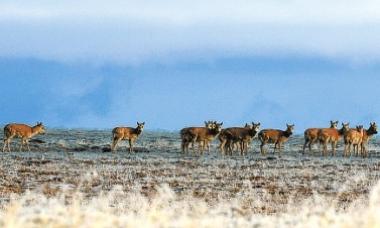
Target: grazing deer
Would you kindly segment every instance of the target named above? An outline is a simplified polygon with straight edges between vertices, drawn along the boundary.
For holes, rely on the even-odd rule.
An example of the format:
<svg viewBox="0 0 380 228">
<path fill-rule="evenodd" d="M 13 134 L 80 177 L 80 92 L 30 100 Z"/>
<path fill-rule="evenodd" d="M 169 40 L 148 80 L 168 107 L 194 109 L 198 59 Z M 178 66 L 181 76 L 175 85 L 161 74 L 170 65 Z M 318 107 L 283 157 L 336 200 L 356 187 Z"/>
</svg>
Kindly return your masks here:
<svg viewBox="0 0 380 228">
<path fill-rule="evenodd" d="M 190 127 L 182 129 L 180 132 L 181 137 L 182 141 L 181 145 L 183 153 L 184 152 L 188 152 L 188 148 L 190 144 L 190 142 L 193 146 L 193 153 L 195 150 L 194 143 L 196 142 L 198 143 L 200 152 L 201 152 L 202 154 L 206 146 L 210 151 L 209 143 L 221 132 L 223 123 L 218 123 L 215 121 L 207 121 L 209 122 L 205 122 L 205 127 Z"/>
<path fill-rule="evenodd" d="M 361 145 L 364 134 L 363 126 L 361 125 L 359 126 L 357 126 L 356 129 L 351 129 L 346 132 L 346 134 L 344 134 L 344 141 L 345 145 L 343 155 L 344 156 L 346 157 L 351 156 L 351 146 L 353 146 L 354 153 L 356 154 L 356 157 L 359 153 L 359 145 Z"/>
<path fill-rule="evenodd" d="M 145 122 L 141 123 L 137 122 L 137 126 L 136 128 L 128 127 L 117 127 L 112 130 L 113 137 L 112 139 L 111 150 L 114 152 L 116 149 L 118 143 L 122 140 L 128 140 L 129 144 L 129 152 L 133 152 L 133 145 L 134 143 L 141 134 L 142 133 L 144 128 Z"/>
<path fill-rule="evenodd" d="M 258 135 L 259 140 L 261 141 L 260 150 L 262 155 L 263 155 L 267 152 L 264 151 L 264 146 L 268 143 L 274 143 L 274 154 L 276 150 L 277 147 L 280 153 L 282 144 L 286 142 L 293 133 L 294 128 L 294 124 L 287 124 L 287 127 L 285 131 L 276 129 L 262 129 Z"/>
<path fill-rule="evenodd" d="M 38 134 L 43 134 L 45 133 L 45 129 L 44 125 L 40 122 L 35 125 L 35 126 L 31 127 L 27 125 L 23 124 L 17 124 L 15 123 L 11 124 L 7 124 L 4 128 L 4 141 L 3 152 L 5 151 L 6 145 L 9 153 L 11 151 L 10 147 L 10 143 L 12 138 L 17 137 L 21 138 L 20 152 L 23 148 L 24 143 L 27 147 L 28 151 L 30 151 L 29 143 L 29 139 L 34 136 Z"/>
<path fill-rule="evenodd" d="M 305 142 L 303 148 L 303 154 L 305 154 L 305 150 L 308 145 L 309 151 L 310 153 L 312 150 L 312 144 L 318 142 L 318 133 L 321 128 L 309 128 L 305 130 L 304 135 Z M 330 121 L 330 128 L 337 129 L 339 121 Z"/>
<path fill-rule="evenodd" d="M 332 155 L 335 156 L 336 154 L 336 148 L 338 140 L 349 130 L 349 123 L 342 123 L 342 128 L 338 130 L 339 129 L 329 128 L 323 128 L 319 130 L 318 134 L 318 138 L 319 142 L 323 145 L 323 150 L 322 155 L 327 156 L 327 144 L 330 143 L 331 143 L 332 151 Z"/>
<path fill-rule="evenodd" d="M 243 127 L 239 127 L 227 128 L 224 132 L 225 141 L 221 143 L 220 148 L 226 148 L 231 155 L 234 148 L 234 145 L 238 145 L 240 147 L 240 151 L 241 155 L 248 152 L 248 144 L 250 144 L 252 140 L 256 135 L 258 132 L 260 127 L 260 123 L 256 123 L 258 124 L 252 122 L 252 125 L 246 124 L 246 126 L 242 128 Z M 224 154 L 224 149 L 223 152 Z"/>
<path fill-rule="evenodd" d="M 371 123 L 370 122 L 370 127 L 368 129 L 364 129 L 363 133 L 363 137 L 362 142 L 360 146 L 361 146 L 361 153 L 362 157 L 367 157 L 368 155 L 368 151 L 367 147 L 370 139 L 371 139 L 373 135 L 377 134 L 377 126 L 375 122 Z"/>
</svg>

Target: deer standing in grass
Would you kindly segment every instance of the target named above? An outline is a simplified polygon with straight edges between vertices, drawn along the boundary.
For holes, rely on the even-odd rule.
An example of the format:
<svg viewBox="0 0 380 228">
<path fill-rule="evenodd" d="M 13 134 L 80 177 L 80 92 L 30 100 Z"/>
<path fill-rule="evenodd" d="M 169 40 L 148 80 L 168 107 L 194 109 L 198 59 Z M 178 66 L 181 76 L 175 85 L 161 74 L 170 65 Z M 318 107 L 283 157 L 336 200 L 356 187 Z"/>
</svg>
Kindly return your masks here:
<svg viewBox="0 0 380 228">
<path fill-rule="evenodd" d="M 225 149 L 227 149 L 228 154 L 232 154 L 235 145 L 239 145 L 237 146 L 240 147 L 240 151 L 241 155 L 248 152 L 248 146 L 251 142 L 258 132 L 260 127 L 260 123 L 256 123 L 258 124 L 252 122 L 252 125 L 248 124 L 245 125 L 245 127 L 236 127 L 228 128 L 224 129 L 222 137 L 218 137 L 221 142 L 219 147 L 222 151 L 223 154 Z"/>
<path fill-rule="evenodd" d="M 305 130 L 304 135 L 305 142 L 303 148 L 303 154 L 305 154 L 305 150 L 307 146 L 308 147 L 310 153 L 312 150 L 312 144 L 318 142 L 318 133 L 321 128 L 309 128 Z M 335 129 L 337 129 L 338 125 L 338 121 L 330 121 L 330 128 Z"/>
<path fill-rule="evenodd" d="M 262 155 L 266 154 L 265 149 L 264 151 L 264 146 L 269 143 L 273 143 L 274 145 L 274 152 L 272 153 L 276 153 L 275 152 L 278 147 L 279 152 L 281 152 L 281 148 L 282 144 L 286 142 L 293 133 L 294 128 L 294 124 L 287 124 L 287 127 L 285 131 L 284 130 L 272 129 L 264 129 L 259 132 L 258 137 L 261 142 L 260 149 Z"/>
<path fill-rule="evenodd" d="M 359 145 L 363 144 L 362 143 L 363 138 L 364 134 L 364 130 L 362 125 L 360 125 L 355 128 L 357 129 L 349 129 L 344 135 L 344 142 L 345 144 L 344 149 L 343 156 L 347 157 L 351 156 L 351 146 L 353 146 L 354 153 L 355 153 L 357 157 L 359 153 Z"/>
<path fill-rule="evenodd" d="M 219 148 L 221 153 L 224 154 L 225 154 L 226 149 L 228 149 L 227 147 L 228 137 L 227 132 L 229 129 L 233 129 L 234 127 L 230 128 L 226 128 L 222 130 L 218 136 L 220 143 L 218 147 Z M 245 128 L 251 128 L 251 125 L 247 123 L 246 123 L 244 127 Z M 232 147 L 239 146 L 236 142 Z"/>
<path fill-rule="evenodd" d="M 180 131 L 181 141 L 182 139 L 181 147 L 183 152 L 188 152 L 189 145 L 192 144 L 193 148 L 193 152 L 195 152 L 195 148 L 194 146 L 195 142 L 197 142 L 200 153 L 203 153 L 206 146 L 207 147 L 209 152 L 210 150 L 209 143 L 221 132 L 223 123 L 218 123 L 215 121 L 207 121 L 209 122 L 205 122 L 205 127 L 190 127 L 184 128 Z"/>
<path fill-rule="evenodd" d="M 113 137 L 111 146 L 111 150 L 114 152 L 116 149 L 118 143 L 122 140 L 128 140 L 129 144 L 129 152 L 133 152 L 133 145 L 134 143 L 141 134 L 142 133 L 144 128 L 145 122 L 141 123 L 137 122 L 137 126 L 136 128 L 128 127 L 117 127 L 112 130 Z"/>
<path fill-rule="evenodd" d="M 370 127 L 368 129 L 364 129 L 363 133 L 363 137 L 362 142 L 360 146 L 361 146 L 361 153 L 362 157 L 367 157 L 368 155 L 368 148 L 367 148 L 369 141 L 372 137 L 373 135 L 377 134 L 377 126 L 375 122 L 371 123 L 370 122 Z"/>
<path fill-rule="evenodd" d="M 322 144 L 323 146 L 322 156 L 327 156 L 327 144 L 330 143 L 331 143 L 332 151 L 332 155 L 335 156 L 336 154 L 336 148 L 338 141 L 349 129 L 349 123 L 342 123 L 342 128 L 338 130 L 339 129 L 328 128 L 324 128 L 319 130 L 318 135 L 318 139 L 321 145 Z"/>
<path fill-rule="evenodd" d="M 7 146 L 9 152 L 11 151 L 10 147 L 10 143 L 12 139 L 12 138 L 17 137 L 21 138 L 20 152 L 21 151 L 22 151 L 24 145 L 26 145 L 29 152 L 30 150 L 29 143 L 29 139 L 36 135 L 45 133 L 45 129 L 44 125 L 40 122 L 35 125 L 35 126 L 31 127 L 27 125 L 23 124 L 11 123 L 13 124 L 7 124 L 4 128 L 4 138 L 3 153 L 5 150 Z"/>
</svg>

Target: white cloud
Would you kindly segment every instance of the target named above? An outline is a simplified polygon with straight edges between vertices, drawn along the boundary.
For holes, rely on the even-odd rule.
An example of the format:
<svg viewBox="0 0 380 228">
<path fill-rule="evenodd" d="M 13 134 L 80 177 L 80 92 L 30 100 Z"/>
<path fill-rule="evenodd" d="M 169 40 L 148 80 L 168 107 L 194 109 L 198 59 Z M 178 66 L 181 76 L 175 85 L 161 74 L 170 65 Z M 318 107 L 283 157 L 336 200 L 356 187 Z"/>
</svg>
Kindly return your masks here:
<svg viewBox="0 0 380 228">
<path fill-rule="evenodd" d="M 285 55 L 290 54 L 319 55 L 331 58 L 341 58 L 355 61 L 378 60 L 380 51 L 379 39 L 380 35 L 380 4 L 376 1 L 344 1 L 340 0 L 332 1 L 323 0 L 303 1 L 299 0 L 289 1 L 224 1 L 71 1 L 7 1 L 0 3 L 0 43 L 0 56 L 33 57 L 63 61 L 115 61 L 123 63 L 139 63 L 150 60 L 173 61 L 181 57 L 212 59 L 222 55 Z"/>
</svg>

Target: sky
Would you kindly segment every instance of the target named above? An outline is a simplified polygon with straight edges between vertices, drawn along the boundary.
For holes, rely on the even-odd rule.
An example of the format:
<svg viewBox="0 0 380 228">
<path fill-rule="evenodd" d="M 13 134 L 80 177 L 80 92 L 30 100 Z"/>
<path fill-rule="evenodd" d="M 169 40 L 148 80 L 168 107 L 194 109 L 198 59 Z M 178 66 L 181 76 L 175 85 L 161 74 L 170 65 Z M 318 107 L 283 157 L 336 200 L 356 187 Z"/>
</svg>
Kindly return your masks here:
<svg viewBox="0 0 380 228">
<path fill-rule="evenodd" d="M 41 120 L 49 127 L 85 128 L 110 128 L 121 125 L 135 125 L 136 121 L 145 121 L 147 129 L 178 130 L 185 126 L 202 125 L 205 120 L 223 121 L 225 126 L 239 126 L 251 121 L 260 122 L 264 128 L 285 128 L 285 123 L 295 123 L 298 134 L 308 127 L 328 127 L 330 119 L 365 125 L 380 118 L 380 100 L 377 95 L 380 85 L 380 3 L 376 1 L 327 0 L 311 1 L 288 0 L 284 1 L 224 1 L 143 1 L 40 1 L 2 0 L 0 4 L 0 124 L 19 122 L 31 124 Z"/>
</svg>

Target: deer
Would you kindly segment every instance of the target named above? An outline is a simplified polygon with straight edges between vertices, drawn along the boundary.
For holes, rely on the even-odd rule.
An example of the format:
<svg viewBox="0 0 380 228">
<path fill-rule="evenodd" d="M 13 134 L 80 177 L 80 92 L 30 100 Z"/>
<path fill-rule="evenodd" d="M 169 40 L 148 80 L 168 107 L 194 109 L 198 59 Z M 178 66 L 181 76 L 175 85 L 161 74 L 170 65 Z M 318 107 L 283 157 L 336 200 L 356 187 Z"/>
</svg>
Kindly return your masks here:
<svg viewBox="0 0 380 228">
<path fill-rule="evenodd" d="M 183 152 L 188 152 L 188 150 L 190 143 L 193 145 L 193 152 L 195 152 L 195 150 L 194 143 L 197 142 L 199 146 L 198 147 L 202 155 L 206 146 L 210 152 L 210 148 L 209 143 L 221 132 L 223 123 L 224 122 L 218 123 L 215 121 L 207 121 L 209 122 L 205 122 L 205 127 L 190 127 L 184 128 L 180 131 L 181 141 L 182 139 L 181 147 Z"/>
<path fill-rule="evenodd" d="M 228 141 L 227 132 L 229 129 L 233 129 L 233 127 L 231 128 L 226 128 L 222 130 L 221 131 L 219 135 L 218 134 L 218 138 L 220 142 L 220 143 L 218 147 L 221 153 L 224 154 L 226 149 L 227 149 L 227 143 Z M 246 123 L 244 127 L 245 128 L 251 128 L 251 125 L 247 123 Z M 232 146 L 240 146 L 235 143 L 236 144 Z"/>
<path fill-rule="evenodd" d="M 318 142 L 318 133 L 321 128 L 309 128 L 305 130 L 304 135 L 305 142 L 303 148 L 303 154 L 305 154 L 306 147 L 308 146 L 310 154 L 312 150 L 312 144 Z M 335 129 L 337 129 L 339 121 L 330 121 L 330 128 Z"/>
<path fill-rule="evenodd" d="M 293 133 L 294 128 L 294 124 L 286 124 L 287 127 L 286 130 L 272 129 L 264 129 L 259 132 L 258 137 L 261 142 L 260 149 L 262 155 L 267 154 L 264 150 L 264 146 L 268 143 L 274 143 L 274 154 L 277 148 L 281 154 L 281 148 L 282 144 L 286 142 Z"/>
<path fill-rule="evenodd" d="M 30 153 L 29 140 L 29 139 L 39 134 L 45 134 L 45 128 L 42 122 L 38 122 L 35 126 L 29 126 L 25 124 L 21 124 L 15 123 L 7 124 L 4 128 L 4 140 L 3 151 L 4 153 L 7 146 L 9 152 L 11 151 L 10 147 L 10 143 L 13 137 L 19 137 L 21 142 L 20 149 L 19 149 L 21 153 L 22 149 L 25 144 L 27 148 Z"/>
<path fill-rule="evenodd" d="M 188 151 L 188 148 L 191 142 L 193 151 L 193 153 L 195 149 L 194 145 L 197 140 L 196 136 L 196 132 L 198 128 L 203 128 L 201 127 L 187 127 L 180 130 L 180 136 L 182 141 L 181 144 L 182 152 Z M 204 127 L 210 129 L 210 130 L 213 129 L 214 125 L 215 122 L 211 121 L 205 121 L 204 124 L 205 124 Z"/>
<path fill-rule="evenodd" d="M 243 154 L 248 152 L 248 145 L 256 135 L 258 132 L 260 127 L 260 123 L 255 124 L 257 123 L 252 122 L 252 124 L 246 124 L 245 127 L 236 127 L 228 128 L 224 130 L 224 141 L 221 141 L 221 145 L 219 146 L 222 150 L 223 148 L 223 154 L 224 152 L 225 147 L 231 155 L 234 148 L 234 145 L 238 145 L 239 148 L 240 146 L 240 154 L 243 155 Z"/>
<path fill-rule="evenodd" d="M 346 134 L 344 134 L 344 141 L 345 145 L 343 155 L 345 157 L 351 156 L 351 146 L 353 146 L 354 153 L 355 153 L 357 157 L 359 153 L 359 145 L 363 144 L 362 143 L 363 138 L 364 134 L 363 126 L 361 125 L 360 125 L 355 128 L 357 129 L 351 129 L 346 132 Z"/>
<path fill-rule="evenodd" d="M 361 153 L 362 157 L 367 157 L 368 155 L 367 144 L 368 146 L 369 141 L 372 137 L 373 135 L 377 134 L 377 126 L 375 122 L 371 122 L 370 125 L 371 126 L 367 129 L 364 129 L 363 134 L 363 136 L 362 141 L 360 147 L 361 145 Z"/>
<path fill-rule="evenodd" d="M 128 140 L 129 144 L 129 152 L 132 153 L 133 151 L 133 144 L 142 133 L 145 125 L 145 121 L 141 123 L 137 122 L 137 126 L 135 128 L 131 127 L 115 127 L 112 131 L 112 137 L 111 152 L 115 152 L 118 143 L 122 140 Z"/>
<path fill-rule="evenodd" d="M 342 123 L 342 128 L 338 130 L 339 129 L 329 128 L 323 128 L 319 130 L 318 135 L 318 139 L 319 141 L 323 146 L 322 156 L 327 156 L 327 144 L 331 142 L 332 152 L 332 156 L 336 156 L 336 147 L 338 142 L 340 138 L 344 136 L 349 129 L 349 123 Z"/>
</svg>

